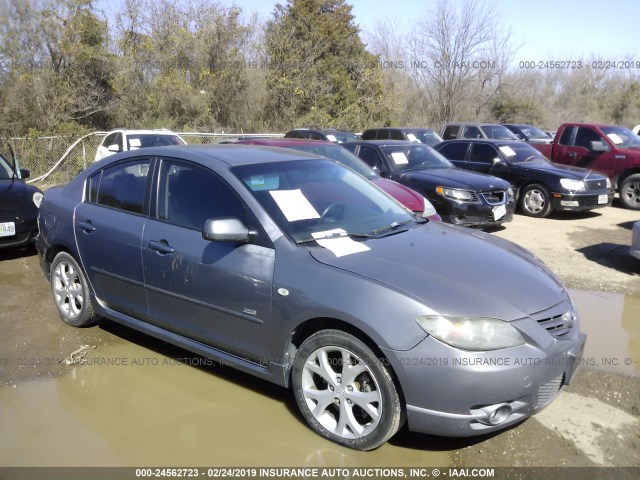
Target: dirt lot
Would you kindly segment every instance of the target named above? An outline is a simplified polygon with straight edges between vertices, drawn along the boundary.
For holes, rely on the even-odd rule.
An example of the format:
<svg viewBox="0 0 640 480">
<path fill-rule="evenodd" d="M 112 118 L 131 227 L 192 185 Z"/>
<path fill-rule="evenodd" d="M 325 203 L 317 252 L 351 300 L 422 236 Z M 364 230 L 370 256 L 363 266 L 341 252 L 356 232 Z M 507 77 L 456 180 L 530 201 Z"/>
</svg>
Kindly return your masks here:
<svg viewBox="0 0 640 480">
<path fill-rule="evenodd" d="M 516 216 L 513 222 L 493 233 L 523 245 L 547 263 L 570 288 L 615 293 L 595 297 L 596 301 L 624 303 L 619 312 L 600 320 L 613 322 L 623 338 L 609 353 L 636 362 L 624 370 L 597 365 L 582 368 L 573 382 L 546 411 L 500 434 L 472 439 L 452 440 L 401 432 L 390 444 L 365 455 L 330 445 L 309 431 L 300 420 L 286 391 L 223 367 L 202 369 L 184 365 L 163 369 L 110 369 L 66 364 L 63 360 L 84 344 L 91 346 L 86 358 L 147 356 L 162 359 L 188 356 L 184 352 L 109 323 L 94 328 L 78 329 L 65 326 L 57 316 L 48 285 L 40 270 L 35 252 L 0 252 L 0 442 L 15 438 L 16 448 L 0 449 L 0 465 L 77 465 L 170 465 L 174 466 L 252 464 L 347 466 L 369 465 L 534 466 L 640 466 L 640 332 L 640 263 L 628 255 L 632 223 L 640 217 L 640 213 L 611 207 L 584 214 L 559 214 L 545 220 Z M 191 448 L 176 447 L 162 455 L 153 453 L 159 438 L 172 446 L 180 434 Z M 218 444 L 198 429 L 199 422 L 212 429 L 225 429 L 224 442 Z M 75 438 L 73 452 L 56 448 L 56 436 Z M 604 334 L 590 333 L 589 346 L 604 342 L 609 327 L 604 325 Z M 296 439 L 285 448 L 278 442 L 284 432 Z M 244 454 L 224 449 L 243 444 Z M 254 426 L 238 430 L 232 420 Z M 143 425 L 132 434 L 131 424 Z M 167 421 L 168 408 L 176 420 Z M 612 303 L 600 305 L 607 313 Z"/>
</svg>

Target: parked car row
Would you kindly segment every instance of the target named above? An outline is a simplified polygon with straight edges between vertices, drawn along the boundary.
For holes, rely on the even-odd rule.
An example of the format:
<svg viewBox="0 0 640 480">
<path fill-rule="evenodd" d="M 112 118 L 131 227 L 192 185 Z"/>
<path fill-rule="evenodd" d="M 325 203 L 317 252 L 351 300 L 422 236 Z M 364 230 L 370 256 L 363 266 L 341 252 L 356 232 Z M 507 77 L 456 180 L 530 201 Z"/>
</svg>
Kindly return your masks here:
<svg viewBox="0 0 640 480">
<path fill-rule="evenodd" d="M 36 244 L 42 269 L 50 282 L 54 303 L 63 321 L 81 328 L 106 318 L 292 390 L 299 412 L 311 429 L 327 439 L 351 448 L 367 451 L 386 443 L 406 422 L 409 430 L 445 436 L 475 436 L 508 428 L 548 406 L 572 380 L 580 363 L 586 337 L 568 293 L 544 264 L 524 248 L 491 235 L 416 216 L 352 169 L 341 164 L 350 160 L 328 143 L 293 140 L 290 149 L 253 145 L 167 146 L 125 151 L 96 162 L 68 184 L 47 190 L 39 210 L 41 230 Z M 503 202 L 489 208 L 495 219 L 508 214 L 513 202 L 507 181 L 457 169 L 428 145 L 396 141 L 354 142 L 355 149 L 375 146 L 391 178 L 404 178 L 417 188 L 434 185 L 439 196 L 468 202 L 478 189 L 484 202 Z M 445 188 L 443 181 L 458 182 Z"/>
</svg>

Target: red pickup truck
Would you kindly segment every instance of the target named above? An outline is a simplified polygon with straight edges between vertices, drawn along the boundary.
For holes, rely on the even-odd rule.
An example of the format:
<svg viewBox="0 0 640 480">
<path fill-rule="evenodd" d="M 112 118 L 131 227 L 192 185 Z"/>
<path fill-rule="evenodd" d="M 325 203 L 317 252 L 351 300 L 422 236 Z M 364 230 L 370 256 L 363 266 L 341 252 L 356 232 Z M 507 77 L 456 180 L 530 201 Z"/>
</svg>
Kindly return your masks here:
<svg viewBox="0 0 640 480">
<path fill-rule="evenodd" d="M 620 197 L 623 206 L 630 209 L 640 210 L 640 136 L 636 135 L 630 130 L 624 127 L 607 125 L 578 123 L 568 123 L 560 126 L 552 144 L 530 144 L 552 161 L 556 163 L 581 167 L 591 169 L 608 175 Z"/>
</svg>

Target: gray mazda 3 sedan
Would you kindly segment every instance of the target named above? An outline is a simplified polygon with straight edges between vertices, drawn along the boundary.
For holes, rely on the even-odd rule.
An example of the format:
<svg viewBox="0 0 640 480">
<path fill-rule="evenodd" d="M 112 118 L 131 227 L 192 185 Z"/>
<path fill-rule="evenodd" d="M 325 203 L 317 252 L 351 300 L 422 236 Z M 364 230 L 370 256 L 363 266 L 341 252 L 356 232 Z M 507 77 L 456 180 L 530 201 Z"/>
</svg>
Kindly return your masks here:
<svg viewBox="0 0 640 480">
<path fill-rule="evenodd" d="M 48 190 L 40 207 L 38 247 L 42 268 L 49 278 L 56 307 L 65 323 L 82 328 L 104 317 L 293 390 L 301 414 L 315 432 L 335 442 L 361 451 L 376 448 L 392 437 L 405 421 L 413 431 L 450 436 L 473 436 L 502 429 L 524 419 L 548 405 L 571 380 L 579 363 L 585 339 L 568 293 L 548 269 L 528 251 L 487 234 L 419 218 L 356 173 L 331 160 L 288 149 L 237 145 L 151 148 L 118 154 L 90 166 L 68 185 Z"/>
</svg>

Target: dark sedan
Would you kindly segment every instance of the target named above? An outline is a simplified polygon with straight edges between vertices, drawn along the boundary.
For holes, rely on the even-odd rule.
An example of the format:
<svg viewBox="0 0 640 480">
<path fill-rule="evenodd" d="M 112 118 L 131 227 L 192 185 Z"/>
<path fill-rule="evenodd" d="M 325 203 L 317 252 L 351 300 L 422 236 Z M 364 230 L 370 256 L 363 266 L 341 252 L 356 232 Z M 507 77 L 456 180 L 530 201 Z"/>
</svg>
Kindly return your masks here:
<svg viewBox="0 0 640 480">
<path fill-rule="evenodd" d="M 581 168 L 562 165 L 549 162 L 538 150 L 523 142 L 492 140 L 447 140 L 434 148 L 459 167 L 473 171 L 491 174 L 509 181 L 518 192 L 519 204 L 524 215 L 536 217 L 546 217 L 554 210 L 579 211 L 589 210 L 610 205 L 614 195 L 609 178 L 604 175 Z"/>
<path fill-rule="evenodd" d="M 455 166 L 432 148 L 424 144 L 404 141 L 367 141 L 342 144 L 344 147 L 353 152 L 370 166 L 378 171 L 382 177 L 391 179 L 423 194 L 434 206 L 445 222 L 466 226 L 481 227 L 495 226 L 512 220 L 515 207 L 515 200 L 510 184 L 502 179 L 487 175 L 468 172 Z"/>
<path fill-rule="evenodd" d="M 490 235 L 416 217 L 361 176 L 337 162 L 290 149 L 236 145 L 149 148 L 118 154 L 90 166 L 68 185 L 47 190 L 40 209 L 41 234 L 37 238 L 38 257 L 50 281 L 55 306 L 64 322 L 82 328 L 104 317 L 292 390 L 300 413 L 312 429 L 325 438 L 351 448 L 369 450 L 384 444 L 407 422 L 411 431 L 454 436 L 482 435 L 512 426 L 546 407 L 572 379 L 579 365 L 585 338 L 569 294 L 544 264 L 523 248 Z M 213 407 L 234 401 L 221 396 L 210 400 Z M 223 427 L 215 435 L 226 435 Z"/>
<path fill-rule="evenodd" d="M 0 248 L 11 247 L 21 247 L 33 243 L 38 231 L 38 226 L 37 222 L 38 210 L 43 194 L 38 188 L 26 184 L 23 180 L 29 177 L 29 171 L 25 169 L 19 169 L 19 173 L 4 157 L 0 156 Z"/>
<path fill-rule="evenodd" d="M 358 173 L 373 183 L 414 213 L 432 220 L 441 221 L 441 218 L 431 203 L 421 194 L 403 185 L 381 177 L 378 172 L 369 167 L 366 163 L 341 146 L 328 141 L 286 138 L 284 139 L 246 139 L 233 142 L 238 144 L 255 145 L 289 148 L 329 158 L 337 161 Z"/>
</svg>

